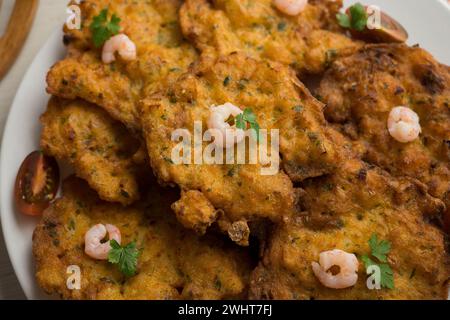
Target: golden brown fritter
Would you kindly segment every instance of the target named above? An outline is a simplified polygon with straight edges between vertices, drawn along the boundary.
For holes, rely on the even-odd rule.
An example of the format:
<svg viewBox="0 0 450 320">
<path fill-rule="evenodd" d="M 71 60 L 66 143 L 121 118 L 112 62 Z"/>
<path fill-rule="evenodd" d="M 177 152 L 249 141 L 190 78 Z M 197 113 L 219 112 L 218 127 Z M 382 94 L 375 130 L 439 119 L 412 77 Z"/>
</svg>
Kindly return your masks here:
<svg viewBox="0 0 450 320">
<path fill-rule="evenodd" d="M 190 190 L 186 192 L 182 191 L 180 199 L 172 204 L 172 208 L 175 213 L 178 220 L 185 227 L 192 229 L 201 234 L 205 234 L 207 229 L 217 218 L 217 212 L 208 199 L 206 198 L 202 192 L 195 190 Z"/>
<path fill-rule="evenodd" d="M 48 105 L 47 111 L 41 116 L 42 130 L 40 145 L 46 154 L 54 156 L 56 159 L 66 161 L 72 165 L 77 176 L 86 180 L 93 189 L 97 191 L 102 199 L 114 202 L 119 202 L 125 205 L 131 203 L 139 198 L 138 177 L 147 164 L 136 161 L 135 155 L 141 146 L 141 141 L 133 137 L 127 129 L 119 122 L 114 120 L 102 109 L 81 100 L 68 100 L 52 97 Z"/>
<path fill-rule="evenodd" d="M 410 48 L 405 45 L 368 45 L 353 55 L 336 61 L 325 75 L 317 94 L 327 105 L 325 111 L 326 118 L 336 125 L 340 131 L 362 147 L 361 157 L 366 161 L 384 168 L 395 176 L 408 176 L 419 180 L 428 186 L 430 194 L 443 200 L 450 209 L 450 68 L 440 64 L 427 52 L 417 47 Z M 410 143 L 400 143 L 392 138 L 387 129 L 387 120 L 391 109 L 397 106 L 407 106 L 419 114 L 422 131 L 418 139 Z"/>
<path fill-rule="evenodd" d="M 269 238 L 262 260 L 252 275 L 250 297 L 254 299 L 444 299 L 448 295 L 446 282 L 450 273 L 448 256 L 444 247 L 444 235 L 440 230 L 428 222 L 441 213 L 444 206 L 441 201 L 428 195 L 424 187 L 404 178 L 396 179 L 380 169 L 371 166 L 357 160 L 348 160 L 342 164 L 335 174 L 309 180 L 304 183 L 304 191 L 300 200 L 302 213 L 286 223 L 280 224 Z M 310 263 L 318 261 L 320 252 L 339 249 L 356 255 L 359 260 L 358 282 L 354 287 L 345 289 L 330 289 L 323 286 L 315 276 Z M 388 255 L 388 262 L 394 273 L 394 289 L 369 290 L 366 286 L 367 275 L 361 256 L 370 254 L 368 241 L 372 234 L 377 234 L 379 240 L 387 240 L 391 242 L 391 250 Z"/>
<path fill-rule="evenodd" d="M 127 125 L 130 129 L 139 130 L 140 125 L 138 112 L 136 106 L 141 97 L 141 92 L 148 93 L 166 85 L 173 78 L 177 78 L 196 58 L 196 53 L 192 46 L 183 40 L 178 22 L 178 12 L 182 0 L 123 1 L 88 0 L 80 4 L 83 17 L 83 28 L 79 30 L 66 30 L 64 40 L 69 46 L 69 56 L 55 65 L 50 71 L 47 77 L 48 92 L 54 95 L 68 99 L 80 98 L 105 108 L 111 116 Z M 95 48 L 92 39 L 92 34 L 89 27 L 93 19 L 106 7 L 110 15 L 115 14 L 120 18 L 121 33 L 125 33 L 137 45 L 137 60 L 125 62 L 118 57 L 117 61 L 109 65 L 103 63 L 101 59 L 101 48 Z"/>
<path fill-rule="evenodd" d="M 310 1 L 305 10 L 297 16 L 288 16 L 282 13 L 274 7 L 273 0 L 212 0 L 186 0 L 180 11 L 180 21 L 183 33 L 201 51 L 205 54 L 211 54 L 226 55 L 230 53 L 242 51 L 254 58 L 268 59 L 292 66 L 300 73 L 320 73 L 334 59 L 341 53 L 351 50 L 355 50 L 360 44 L 346 37 L 338 25 L 335 17 L 342 5 L 342 1 L 328 1 L 320 0 Z"/>
<path fill-rule="evenodd" d="M 57 200 L 45 213 L 33 236 L 33 250 L 36 261 L 36 276 L 39 284 L 48 294 L 58 294 L 67 299 L 238 299 L 246 296 L 249 275 L 252 265 L 247 251 L 232 245 L 213 235 L 200 237 L 178 225 L 171 212 L 168 200 L 177 198 L 175 191 L 159 188 L 155 183 L 147 199 L 127 208 L 114 204 L 101 201 L 97 196 L 82 180 L 71 178 L 64 183 L 63 197 Z M 138 270 L 135 276 L 127 278 L 120 273 L 116 266 L 104 261 L 93 260 L 84 253 L 84 235 L 89 228 L 98 223 L 107 223 L 116 225 L 121 231 L 123 245 L 135 241 L 141 251 L 138 261 Z M 66 286 L 67 277 L 66 270 L 69 265 L 78 265 L 81 270 L 81 290 L 69 290 Z"/>
<path fill-rule="evenodd" d="M 292 179 L 298 181 L 327 173 L 333 170 L 339 154 L 327 137 L 328 133 L 322 111 L 322 106 L 297 79 L 291 70 L 277 63 L 258 61 L 238 53 L 217 59 L 204 59 L 172 86 L 167 89 L 167 94 L 162 96 L 154 96 L 143 102 L 143 127 L 152 167 L 161 182 L 178 184 L 184 191 L 195 190 L 202 192 L 205 198 L 221 213 L 217 215 L 219 220 L 226 223 L 220 223 L 221 227 L 227 231 L 236 230 L 237 224 L 233 227 L 229 224 L 238 223 L 242 231 L 245 222 L 265 218 L 278 222 L 292 211 L 295 198 L 295 193 L 290 180 L 283 170 L 274 175 L 261 175 L 261 164 L 228 164 L 224 165 L 210 164 L 175 164 L 171 157 L 173 148 L 179 143 L 170 139 L 175 129 L 187 129 L 194 137 L 194 121 L 202 121 L 203 132 L 207 129 L 207 121 L 210 115 L 210 106 L 223 104 L 229 102 L 243 109 L 251 107 L 261 128 L 269 130 L 280 129 L 280 150 L 283 167 Z M 183 213 L 191 212 L 194 216 L 181 218 L 186 227 L 192 227 L 192 221 L 197 222 L 200 229 L 210 224 L 213 216 L 184 208 Z M 209 143 L 203 141 L 205 149 Z M 204 217 L 203 223 L 197 220 Z M 184 199 L 183 204 L 190 203 Z"/>
</svg>

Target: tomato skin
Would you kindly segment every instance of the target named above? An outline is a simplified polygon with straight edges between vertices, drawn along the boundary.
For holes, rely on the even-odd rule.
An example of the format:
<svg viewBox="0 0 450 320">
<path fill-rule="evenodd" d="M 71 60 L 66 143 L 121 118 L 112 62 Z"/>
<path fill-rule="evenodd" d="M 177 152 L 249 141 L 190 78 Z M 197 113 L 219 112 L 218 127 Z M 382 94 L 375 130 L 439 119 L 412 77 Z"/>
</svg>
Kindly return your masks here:
<svg viewBox="0 0 450 320">
<path fill-rule="evenodd" d="M 405 42 L 408 38 L 408 34 L 402 25 L 393 18 L 384 12 L 382 11 L 380 12 L 381 18 L 381 29 L 369 29 L 366 27 L 363 31 L 359 31 L 351 29 L 350 32 L 353 37 L 361 39 L 375 42 L 380 43 L 401 43 Z M 350 11 L 347 7 L 346 13 L 350 16 Z M 366 12 L 369 6 L 364 6 L 366 10 Z"/>
<path fill-rule="evenodd" d="M 55 197 L 59 187 L 59 168 L 55 159 L 51 157 L 45 156 L 41 151 L 34 151 L 27 156 L 21 165 L 16 178 L 14 195 L 17 209 L 23 214 L 31 216 L 37 216 L 41 215 Z"/>
</svg>

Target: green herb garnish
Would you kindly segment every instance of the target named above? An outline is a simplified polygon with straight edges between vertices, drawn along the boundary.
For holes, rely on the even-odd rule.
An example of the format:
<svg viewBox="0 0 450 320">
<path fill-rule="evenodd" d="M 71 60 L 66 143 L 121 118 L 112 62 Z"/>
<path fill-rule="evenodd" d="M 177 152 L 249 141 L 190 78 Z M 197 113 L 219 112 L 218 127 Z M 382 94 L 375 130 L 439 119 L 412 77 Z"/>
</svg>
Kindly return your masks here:
<svg viewBox="0 0 450 320">
<path fill-rule="evenodd" d="M 247 124 L 249 125 L 252 130 L 253 128 L 255 135 L 256 133 L 256 139 L 259 140 L 259 133 L 260 127 L 258 123 L 257 124 L 256 116 L 250 108 L 246 108 L 243 113 L 239 114 L 236 118 L 236 128 L 246 130 L 247 128 Z"/>
<path fill-rule="evenodd" d="M 218 276 L 216 276 L 214 284 L 215 288 L 219 291 L 221 290 L 222 286 L 222 284 Z"/>
<path fill-rule="evenodd" d="M 302 107 L 304 106 L 298 105 L 294 106 L 293 109 L 294 111 L 299 113 L 303 111 L 304 108 Z"/>
<path fill-rule="evenodd" d="M 349 8 L 349 15 L 345 13 L 338 13 L 336 16 L 338 22 L 342 27 L 359 31 L 363 31 L 367 24 L 368 16 L 364 6 L 360 3 L 357 3 Z"/>
<path fill-rule="evenodd" d="M 288 25 L 284 22 L 279 22 L 281 23 L 278 23 L 277 27 L 278 31 L 285 31 L 287 26 Z"/>
<path fill-rule="evenodd" d="M 130 196 L 128 192 L 122 189 L 120 191 L 121 196 L 125 197 L 126 198 L 130 198 Z"/>
<path fill-rule="evenodd" d="M 68 228 L 69 230 L 74 231 L 75 229 L 75 221 L 72 219 L 70 219 L 68 224 Z"/>
<path fill-rule="evenodd" d="M 109 22 L 108 19 L 108 9 L 103 9 L 99 15 L 95 17 L 90 25 L 90 29 L 93 36 L 93 41 L 96 48 L 100 47 L 108 40 L 113 36 L 119 33 L 120 29 L 120 23 L 121 19 L 114 14 L 112 16 Z"/>
<path fill-rule="evenodd" d="M 367 255 L 363 255 L 361 258 L 367 270 L 369 266 L 375 265 L 380 268 L 381 276 L 380 283 L 382 287 L 390 289 L 394 289 L 394 281 L 393 272 L 391 268 L 387 262 L 387 255 L 391 249 L 391 244 L 389 241 L 385 240 L 378 241 L 377 235 L 373 233 L 368 243 L 371 249 L 371 256 L 376 259 L 373 259 Z"/>
<path fill-rule="evenodd" d="M 139 254 L 139 250 L 136 247 L 136 243 L 132 242 L 123 247 L 115 240 L 113 239 L 109 242 L 112 248 L 108 255 L 108 261 L 113 264 L 117 264 L 120 270 L 125 276 L 130 277 L 135 275 L 137 267 L 137 262 Z"/>
<path fill-rule="evenodd" d="M 223 84 L 224 86 L 228 86 L 232 79 L 231 76 L 228 76 L 224 79 Z"/>
</svg>

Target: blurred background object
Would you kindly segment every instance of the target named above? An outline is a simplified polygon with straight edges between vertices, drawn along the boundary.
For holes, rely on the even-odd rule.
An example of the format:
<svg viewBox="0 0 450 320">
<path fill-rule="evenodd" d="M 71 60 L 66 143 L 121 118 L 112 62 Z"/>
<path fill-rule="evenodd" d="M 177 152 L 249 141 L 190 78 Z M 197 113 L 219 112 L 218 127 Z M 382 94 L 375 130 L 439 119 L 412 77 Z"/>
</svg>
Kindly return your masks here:
<svg viewBox="0 0 450 320">
<path fill-rule="evenodd" d="M 39 3 L 39 0 L 16 0 L 13 9 L 6 27 L 6 29 L 0 38 L 0 80 L 3 78 L 15 61 L 22 48 L 32 26 L 36 12 L 37 7 Z M 2 5 L 2 1 L 0 0 L 0 6 Z"/>
</svg>

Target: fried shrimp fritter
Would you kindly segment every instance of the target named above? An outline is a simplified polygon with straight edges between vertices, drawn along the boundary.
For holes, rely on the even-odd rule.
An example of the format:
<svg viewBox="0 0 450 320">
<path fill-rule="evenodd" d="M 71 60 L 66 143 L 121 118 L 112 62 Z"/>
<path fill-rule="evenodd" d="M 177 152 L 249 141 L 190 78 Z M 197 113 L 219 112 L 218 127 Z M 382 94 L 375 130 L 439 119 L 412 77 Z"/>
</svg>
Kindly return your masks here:
<svg viewBox="0 0 450 320">
<path fill-rule="evenodd" d="M 428 186 L 430 194 L 443 200 L 450 210 L 450 68 L 440 64 L 428 53 L 421 48 L 395 44 L 385 45 L 368 45 L 353 55 L 337 60 L 325 75 L 318 91 L 319 98 L 326 104 L 325 114 L 328 120 L 336 125 L 339 130 L 362 147 L 361 157 L 366 161 L 384 168 L 395 176 L 408 176 L 419 180 Z M 411 142 L 400 143 L 389 132 L 390 115 L 395 107 L 405 107 L 412 110 L 412 120 L 418 116 L 420 127 L 414 130 L 421 132 L 418 138 Z"/>
<path fill-rule="evenodd" d="M 203 193 L 203 199 L 207 199 L 219 212 L 217 216 L 223 229 L 228 232 L 235 229 L 243 230 L 243 222 L 265 218 L 277 222 L 291 212 L 295 201 L 295 193 L 288 175 L 295 181 L 299 181 L 324 174 L 334 170 L 339 154 L 328 138 L 327 128 L 322 113 L 322 106 L 297 79 L 291 70 L 277 63 L 257 61 L 241 53 L 237 53 L 217 59 L 205 58 L 188 73 L 182 76 L 177 83 L 167 89 L 167 94 L 152 96 L 144 101 L 142 111 L 142 122 L 152 167 L 162 183 L 179 185 L 187 195 L 191 189 Z M 212 112 L 210 107 L 230 103 L 242 109 L 251 108 L 261 128 L 269 130 L 279 129 L 280 151 L 284 170 L 279 170 L 275 175 L 262 175 L 261 170 L 262 164 L 237 164 L 236 159 L 230 164 L 194 164 L 193 160 L 187 164 L 175 164 L 172 160 L 172 151 L 179 141 L 172 141 L 171 136 L 176 129 L 185 129 L 194 137 L 194 122 L 199 120 L 205 132 L 208 127 L 208 120 Z M 174 207 L 185 226 L 202 230 L 211 223 L 215 217 L 210 209 L 201 213 L 195 208 L 187 210 L 186 205 L 193 202 L 186 198 Z M 203 148 L 207 148 L 210 143 L 203 142 Z M 192 217 L 185 217 L 190 213 Z M 193 226 L 192 222 L 199 226 Z"/>
<path fill-rule="evenodd" d="M 147 199 L 125 208 L 119 205 L 101 201 L 93 191 L 81 180 L 71 177 L 64 183 L 63 197 L 57 200 L 45 213 L 33 236 L 33 250 L 36 261 L 36 276 L 39 284 L 48 294 L 58 294 L 66 299 L 234 299 L 246 297 L 249 275 L 252 265 L 247 251 L 212 235 L 200 237 L 184 229 L 173 219 L 168 200 L 177 198 L 175 192 L 154 185 Z M 140 252 L 137 274 L 128 278 L 121 274 L 115 266 L 106 261 L 95 260 L 84 254 L 84 234 L 94 225 L 108 223 L 116 226 L 120 229 L 123 245 L 135 241 Z M 67 290 L 66 282 L 68 277 L 67 268 L 72 265 L 80 266 L 81 273 L 81 290 Z"/>
<path fill-rule="evenodd" d="M 196 230 L 199 234 L 204 234 L 209 226 L 217 219 L 217 212 L 208 199 L 204 195 L 202 192 L 195 190 L 190 190 L 186 192 L 181 192 L 181 198 L 176 202 L 172 204 L 172 208 L 175 213 L 178 220 L 185 227 Z"/>
<path fill-rule="evenodd" d="M 45 153 L 53 156 L 59 160 L 66 161 L 72 165 L 77 176 L 86 180 L 92 188 L 98 192 L 101 198 L 107 201 L 118 202 L 126 205 L 131 203 L 139 198 L 138 177 L 145 167 L 145 163 L 136 162 L 135 156 L 141 145 L 141 141 L 133 137 L 123 124 L 112 119 L 105 111 L 98 107 L 81 100 L 71 101 L 52 97 L 48 105 L 47 111 L 41 116 L 41 122 L 43 126 L 40 144 Z"/>
<path fill-rule="evenodd" d="M 428 222 L 440 214 L 444 206 L 441 201 L 428 195 L 424 187 L 404 178 L 396 179 L 380 169 L 356 160 L 348 160 L 332 175 L 309 180 L 304 183 L 304 191 L 299 202 L 303 212 L 288 222 L 278 225 L 268 239 L 262 261 L 252 275 L 250 297 L 254 299 L 445 299 L 448 295 L 446 282 L 450 273 L 449 257 L 445 250 L 444 235 L 438 228 Z M 319 254 L 335 249 L 356 255 L 359 261 L 358 279 L 356 285 L 345 289 L 331 289 L 324 286 L 314 274 L 312 263 L 319 261 Z M 367 275 L 362 256 L 371 254 L 368 241 L 374 233 L 379 239 L 391 242 L 391 249 L 387 256 L 387 262 L 393 271 L 394 289 L 369 290 L 366 285 Z M 337 272 L 330 269 L 329 274 Z"/>
<path fill-rule="evenodd" d="M 82 12 L 84 27 L 80 30 L 65 30 L 64 40 L 68 45 L 69 56 L 52 67 L 47 77 L 47 91 L 51 94 L 68 99 L 80 98 L 103 107 L 113 118 L 122 122 L 131 129 L 140 130 L 139 116 L 136 106 L 141 97 L 142 92 L 146 94 L 164 86 L 184 72 L 191 63 L 196 59 L 197 55 L 193 47 L 183 39 L 178 22 L 178 11 L 182 1 L 178 0 L 126 1 L 87 0 L 79 4 Z M 104 9 L 108 9 L 109 17 L 114 14 L 120 18 L 121 33 L 128 36 L 137 48 L 137 58 L 132 61 L 126 61 L 118 57 L 116 61 L 110 64 L 103 64 L 102 59 L 102 48 L 95 48 L 89 26 L 93 20 Z"/>
<path fill-rule="evenodd" d="M 193 42 L 196 47 L 205 54 L 214 54 L 223 55 L 241 51 L 254 58 L 268 59 L 292 66 L 298 73 L 320 73 L 334 59 L 345 52 L 354 50 L 360 46 L 359 42 L 354 41 L 344 35 L 337 23 L 336 16 L 342 6 L 342 1 L 335 1 L 321 0 L 311 1 L 299 15 L 289 16 L 276 9 L 272 0 L 212 0 L 186 0 L 180 11 L 180 21 L 184 35 Z"/>
</svg>

